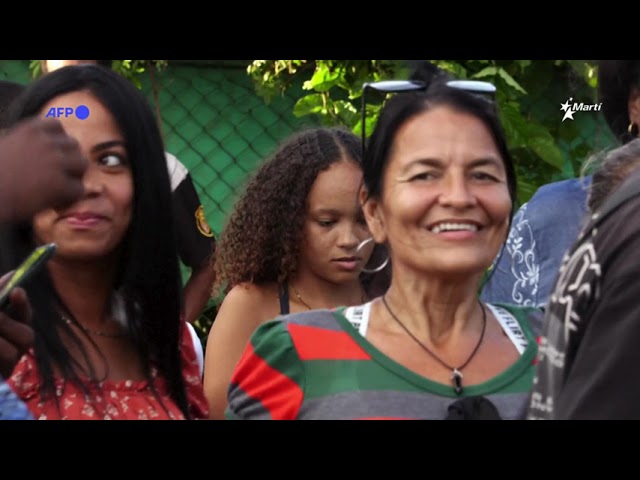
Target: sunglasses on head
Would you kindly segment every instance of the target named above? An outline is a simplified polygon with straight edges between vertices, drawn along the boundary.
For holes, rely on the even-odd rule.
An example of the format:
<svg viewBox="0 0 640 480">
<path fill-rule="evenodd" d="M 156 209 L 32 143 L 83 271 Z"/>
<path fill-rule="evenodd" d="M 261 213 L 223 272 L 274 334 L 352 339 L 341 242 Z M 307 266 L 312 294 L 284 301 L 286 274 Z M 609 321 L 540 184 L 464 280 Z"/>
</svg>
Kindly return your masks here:
<svg viewBox="0 0 640 480">
<path fill-rule="evenodd" d="M 372 90 L 385 93 L 398 93 L 414 91 L 425 91 L 429 85 L 424 82 L 413 80 L 387 80 L 363 84 L 362 101 L 362 129 L 362 152 L 364 157 L 366 145 L 366 101 L 367 91 Z M 492 102 L 495 98 L 496 87 L 491 82 L 472 80 L 451 80 L 446 82 L 446 86 L 466 91 L 474 94 L 491 97 Z"/>
</svg>

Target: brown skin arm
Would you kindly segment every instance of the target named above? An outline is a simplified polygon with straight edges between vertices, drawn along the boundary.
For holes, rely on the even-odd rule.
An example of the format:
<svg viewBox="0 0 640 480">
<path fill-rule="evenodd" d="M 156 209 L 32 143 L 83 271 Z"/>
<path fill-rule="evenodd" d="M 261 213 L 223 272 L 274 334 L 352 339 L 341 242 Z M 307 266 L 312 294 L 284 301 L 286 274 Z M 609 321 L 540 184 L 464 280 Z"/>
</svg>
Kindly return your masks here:
<svg viewBox="0 0 640 480">
<path fill-rule="evenodd" d="M 274 295 L 275 289 L 263 288 L 248 284 L 242 284 L 232 288 L 223 301 L 208 336 L 205 355 L 204 379 L 203 383 L 205 394 L 209 403 L 210 413 L 210 419 L 221 420 L 225 418 L 224 413 L 227 406 L 227 392 L 235 368 L 252 334 L 258 326 L 268 320 L 277 316 L 278 312 L 277 295 Z"/>
<path fill-rule="evenodd" d="M 215 280 L 215 270 L 208 262 L 204 262 L 198 269 L 193 269 L 191 275 L 184 288 L 183 294 L 184 296 L 184 312 L 186 321 L 192 324 L 202 312 L 207 304 L 211 294 L 211 289 Z"/>
</svg>

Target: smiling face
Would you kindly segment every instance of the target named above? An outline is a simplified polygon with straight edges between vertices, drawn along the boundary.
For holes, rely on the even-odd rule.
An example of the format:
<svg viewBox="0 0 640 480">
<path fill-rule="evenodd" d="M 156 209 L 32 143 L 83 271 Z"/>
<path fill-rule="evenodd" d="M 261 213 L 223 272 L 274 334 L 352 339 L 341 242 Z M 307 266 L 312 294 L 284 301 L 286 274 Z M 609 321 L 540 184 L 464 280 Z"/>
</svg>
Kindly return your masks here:
<svg viewBox="0 0 640 480">
<path fill-rule="evenodd" d="M 399 128 L 392 147 L 383 180 L 382 198 L 369 200 L 365 205 L 367 220 L 377 242 L 388 241 L 394 265 L 403 265 L 416 270 L 448 276 L 465 276 L 482 273 L 492 262 L 506 237 L 512 205 L 507 184 L 504 162 L 488 128 L 474 116 L 456 111 L 446 106 L 437 106 L 412 118 Z"/>
<path fill-rule="evenodd" d="M 304 237 L 298 269 L 301 272 L 306 270 L 332 283 L 341 283 L 356 280 L 371 255 L 373 244 L 369 244 L 357 251 L 358 245 L 370 236 L 362 211 L 358 202 L 358 189 L 362 180 L 362 171 L 355 162 L 342 160 L 333 164 L 326 170 L 319 173 L 311 189 L 307 199 L 307 214 L 304 226 Z"/>
<path fill-rule="evenodd" d="M 35 216 L 33 223 L 34 232 L 40 243 L 54 242 L 58 244 L 57 258 L 87 259 L 105 257 L 114 252 L 123 239 L 131 222 L 134 196 L 133 179 L 123 135 L 109 111 L 88 91 L 78 91 L 58 96 L 45 105 L 40 113 L 43 117 L 50 108 L 86 106 L 90 112 L 88 118 L 81 120 L 74 115 L 59 118 L 67 133 L 78 141 L 82 152 L 90 161 L 83 179 L 85 192 L 81 199 L 64 210 L 46 210 Z"/>
</svg>

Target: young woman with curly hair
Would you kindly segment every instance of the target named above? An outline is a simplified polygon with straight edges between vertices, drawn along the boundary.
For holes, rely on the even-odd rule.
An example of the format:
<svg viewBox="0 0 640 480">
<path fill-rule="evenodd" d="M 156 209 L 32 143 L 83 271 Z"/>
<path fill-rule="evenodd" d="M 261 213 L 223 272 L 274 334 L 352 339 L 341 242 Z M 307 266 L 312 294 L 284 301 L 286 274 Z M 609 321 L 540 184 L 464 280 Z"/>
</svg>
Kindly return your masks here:
<svg viewBox="0 0 640 480">
<path fill-rule="evenodd" d="M 228 292 L 219 310 L 209 335 L 205 358 L 204 384 L 212 419 L 223 419 L 227 401 L 227 392 L 232 373 L 251 334 L 258 326 L 280 315 L 364 303 L 372 294 L 368 281 L 372 277 L 362 272 L 372 253 L 373 242 L 364 242 L 371 237 L 356 195 L 362 182 L 361 143 L 357 136 L 343 128 L 320 128 L 307 129 L 289 137 L 260 168 L 237 203 L 219 239 L 215 260 L 216 284 L 213 291 L 224 286 Z"/>
</svg>

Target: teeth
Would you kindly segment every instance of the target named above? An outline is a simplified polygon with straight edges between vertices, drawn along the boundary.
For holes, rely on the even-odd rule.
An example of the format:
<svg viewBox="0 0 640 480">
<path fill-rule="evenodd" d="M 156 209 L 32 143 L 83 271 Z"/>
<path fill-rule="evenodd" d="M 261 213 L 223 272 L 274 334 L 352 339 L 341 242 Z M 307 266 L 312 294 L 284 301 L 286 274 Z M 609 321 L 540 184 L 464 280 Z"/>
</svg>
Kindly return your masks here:
<svg viewBox="0 0 640 480">
<path fill-rule="evenodd" d="M 459 223 L 442 223 L 437 225 L 431 229 L 432 232 L 437 234 L 443 231 L 458 231 L 462 230 L 469 231 L 475 231 L 479 230 L 477 226 L 473 224 Z"/>
</svg>

